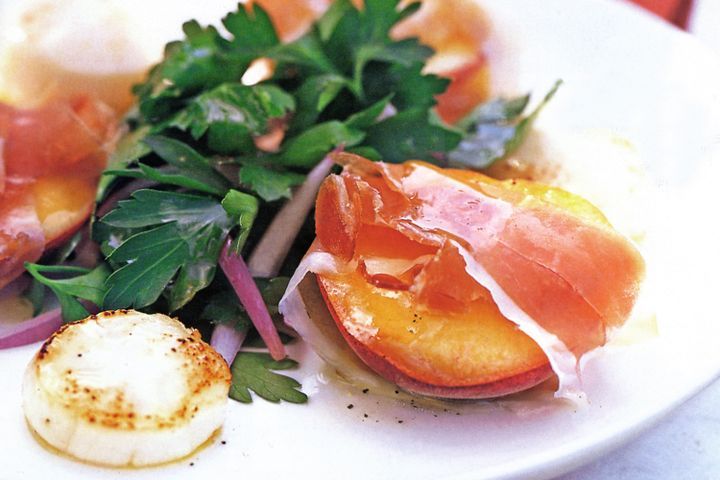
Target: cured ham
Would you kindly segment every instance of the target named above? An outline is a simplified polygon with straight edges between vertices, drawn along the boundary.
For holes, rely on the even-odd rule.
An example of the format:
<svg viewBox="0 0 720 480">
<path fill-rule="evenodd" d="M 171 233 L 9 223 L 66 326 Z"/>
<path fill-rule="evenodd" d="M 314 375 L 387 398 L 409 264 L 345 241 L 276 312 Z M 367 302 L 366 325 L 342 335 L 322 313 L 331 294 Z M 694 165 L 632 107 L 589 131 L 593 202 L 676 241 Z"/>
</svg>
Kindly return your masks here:
<svg viewBox="0 0 720 480">
<path fill-rule="evenodd" d="M 634 246 L 611 227 L 603 215 L 587 201 L 565 191 L 525 181 L 499 181 L 474 172 L 442 169 L 418 161 L 394 165 L 372 162 L 346 153 L 334 158 L 344 166 L 343 174 L 329 177 L 321 188 L 316 205 L 316 242 L 295 276 L 318 273 L 320 288 L 342 334 L 361 359 L 382 375 L 410 386 L 430 385 L 415 392 L 441 392 L 436 396 L 477 397 L 478 385 L 531 375 L 548 362 L 560 380 L 559 396 L 573 396 L 581 390 L 577 367 L 580 356 L 605 343 L 608 330 L 622 325 L 633 308 L 644 273 L 644 261 Z M 399 300 L 428 326 L 431 318 L 433 331 L 401 341 L 396 335 L 400 328 L 390 327 L 382 312 L 400 316 L 404 310 L 370 305 L 386 302 L 389 296 Z M 481 338 L 490 330 L 497 342 L 515 342 L 521 350 L 509 347 L 488 355 L 492 345 Z M 499 354 L 518 357 L 494 370 L 475 365 L 487 357 L 491 365 Z M 514 325 L 515 339 L 508 338 L 502 324 Z M 317 262 L 317 255 L 332 256 L 333 262 Z M 528 337 L 539 349 L 526 345 Z M 489 317 L 497 326 L 488 327 Z"/>
<path fill-rule="evenodd" d="M 0 127 L 4 142 L 3 154 L 6 176 L 24 179 L 37 178 L 51 174 L 82 175 L 93 178 L 98 177 L 105 165 L 105 161 L 115 130 L 114 114 L 105 105 L 86 96 L 78 96 L 67 102 L 55 102 L 38 109 L 16 109 L 4 105 L 0 107 L 0 120 L 4 125 Z"/>
<path fill-rule="evenodd" d="M 45 248 L 54 245 L 73 233 L 91 212 L 98 178 L 105 166 L 107 155 L 116 134 L 115 114 L 102 103 L 84 95 L 68 101 L 55 102 L 38 109 L 24 110 L 0 104 L 0 229 L 0 289 L 23 271 L 23 262 L 39 260 Z"/>
<path fill-rule="evenodd" d="M 32 197 L 25 187 L 8 182 L 5 186 L 4 191 L 0 197 L 0 289 L 24 271 L 24 261 L 36 261 L 42 253 L 45 245 L 45 237 L 39 220 L 35 211 Z"/>
</svg>

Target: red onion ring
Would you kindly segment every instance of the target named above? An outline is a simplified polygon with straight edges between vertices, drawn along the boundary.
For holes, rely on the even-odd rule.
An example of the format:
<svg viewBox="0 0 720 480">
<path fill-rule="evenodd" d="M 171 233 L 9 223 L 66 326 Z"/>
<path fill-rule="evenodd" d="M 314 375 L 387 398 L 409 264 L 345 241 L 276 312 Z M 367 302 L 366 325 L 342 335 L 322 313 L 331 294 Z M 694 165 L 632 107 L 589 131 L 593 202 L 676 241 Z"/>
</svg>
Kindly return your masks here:
<svg viewBox="0 0 720 480">
<path fill-rule="evenodd" d="M 45 340 L 62 325 L 62 315 L 60 307 L 43 313 L 33 318 L 11 326 L 5 327 L 0 327 L 0 349 L 4 349 L 22 346 L 32 343 Z"/>
</svg>

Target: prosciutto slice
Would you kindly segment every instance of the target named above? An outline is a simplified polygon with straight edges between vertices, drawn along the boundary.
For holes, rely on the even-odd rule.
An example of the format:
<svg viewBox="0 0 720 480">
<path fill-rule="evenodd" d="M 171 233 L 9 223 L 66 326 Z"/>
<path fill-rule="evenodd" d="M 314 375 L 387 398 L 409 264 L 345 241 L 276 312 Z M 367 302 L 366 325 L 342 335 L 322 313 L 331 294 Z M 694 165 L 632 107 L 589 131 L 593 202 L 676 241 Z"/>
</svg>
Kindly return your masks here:
<svg viewBox="0 0 720 480">
<path fill-rule="evenodd" d="M 55 102 L 37 109 L 16 109 L 0 104 L 0 133 L 4 141 L 5 174 L 9 177 L 26 179 L 59 174 L 81 174 L 96 178 L 104 168 L 109 147 L 115 133 L 114 113 L 105 105 L 86 96 L 80 96 L 66 102 Z"/>
<path fill-rule="evenodd" d="M 39 259 L 43 251 L 45 243 L 45 237 L 39 220 L 35 212 L 32 196 L 28 192 L 24 185 L 18 185 L 8 182 L 2 195 L 0 205 L 0 289 L 19 275 L 24 269 L 24 261 L 34 262 Z"/>
<path fill-rule="evenodd" d="M 47 244 L 55 239 L 46 237 L 42 216 L 52 214 L 54 206 L 46 201 L 41 213 L 37 207 L 47 193 L 51 198 L 58 193 L 42 190 L 49 185 L 60 185 L 64 183 L 83 186 L 84 190 L 94 191 L 96 183 L 105 165 L 108 151 L 115 137 L 116 128 L 114 114 L 107 106 L 87 96 L 79 96 L 68 101 L 56 102 L 37 109 L 23 110 L 0 104 L 0 289 L 22 273 L 24 261 L 37 261 Z M 89 213 L 92 203 L 83 207 Z"/>
</svg>

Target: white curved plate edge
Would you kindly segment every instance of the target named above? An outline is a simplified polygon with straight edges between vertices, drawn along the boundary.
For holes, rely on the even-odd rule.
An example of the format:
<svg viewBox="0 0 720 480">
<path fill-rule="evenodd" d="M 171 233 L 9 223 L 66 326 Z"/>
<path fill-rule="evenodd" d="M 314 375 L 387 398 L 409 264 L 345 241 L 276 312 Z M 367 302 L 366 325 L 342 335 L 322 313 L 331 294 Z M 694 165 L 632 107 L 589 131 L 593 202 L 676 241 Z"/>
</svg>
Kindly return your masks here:
<svg viewBox="0 0 720 480">
<path fill-rule="evenodd" d="M 526 444 L 518 447 L 513 439 L 533 441 L 543 438 L 536 428 L 547 428 L 531 413 L 526 423 L 505 412 L 463 410 L 463 422 L 447 416 L 438 424 L 427 418 L 407 422 L 414 431 L 400 431 L 392 421 L 409 410 L 409 405 L 384 404 L 376 414 L 384 423 L 374 431 L 346 416 L 345 402 L 371 408 L 371 403 L 354 392 L 323 385 L 321 381 L 305 385 L 317 393 L 313 404 L 306 409 L 257 403 L 253 406 L 232 408 L 223 435 L 234 448 L 232 458 L 217 445 L 199 453 L 195 470 L 188 470 L 185 464 L 161 469 L 130 471 L 100 470 L 50 455 L 36 445 L 18 418 L 20 371 L 32 353 L 33 347 L 0 352 L 4 366 L 16 369 L 0 380 L 0 390 L 7 393 L 0 418 L 8 433 L 0 438 L 0 450 L 7 472 L 47 474 L 60 478 L 120 477 L 151 478 L 176 476 L 179 472 L 194 477 L 237 471 L 245 474 L 305 472 L 299 476 L 321 478 L 344 466 L 347 478 L 403 477 L 403 473 L 420 478 L 439 478 L 442 470 L 449 479 L 552 477 L 579 466 L 632 438 L 715 379 L 720 371 L 720 357 L 707 345 L 687 347 L 702 334 L 720 333 L 702 307 L 712 296 L 697 295 L 697 291 L 712 292 L 693 281 L 676 289 L 679 298 L 700 298 L 700 302 L 684 311 L 666 297 L 667 316 L 686 315 L 695 329 L 681 329 L 670 323 L 662 338 L 615 355 L 606 368 L 628 368 L 622 357 L 645 361 L 641 368 L 659 364 L 677 381 L 662 380 L 663 376 L 649 371 L 646 385 L 660 389 L 652 399 L 645 391 L 638 402 L 648 402 L 645 411 L 611 403 L 623 417 L 621 422 L 609 417 L 598 420 L 581 413 L 560 418 L 560 427 L 577 429 L 571 445 L 552 442 L 565 433 L 548 431 L 547 445 L 534 450 Z M 483 2 L 498 26 L 519 25 L 516 38 L 508 40 L 519 48 L 511 89 L 537 91 L 561 75 L 565 80 L 563 92 L 543 116 L 542 123 L 570 128 L 609 127 L 635 142 L 644 159 L 657 160 L 647 165 L 666 193 L 682 196 L 682 201 L 663 203 L 662 209 L 679 218 L 678 224 L 694 232 L 703 218 L 703 208 L 687 210 L 687 204 L 701 205 L 713 198 L 698 199 L 697 194 L 710 191 L 704 186 L 697 187 L 710 176 L 697 173 L 715 165 L 720 109 L 720 61 L 688 36 L 621 4 L 598 0 L 550 0 L 541 5 L 531 0 L 506 0 L 502 2 Z M 600 387 L 608 390 L 597 398 L 638 394 L 632 388 L 600 382 Z M 311 353 L 295 351 L 309 360 L 299 376 L 311 383 L 317 363 Z M 663 272 L 688 273 L 682 257 L 671 256 Z M 689 272 L 707 276 L 720 266 L 717 256 Z M 662 247 L 687 245 L 688 239 L 671 230 Z M 718 234 L 702 230 L 704 236 L 695 250 L 710 247 Z M 467 428 L 485 428 L 492 439 L 469 438 Z M 674 353 L 686 356 L 674 366 L 661 360 Z M 453 460 L 453 465 L 440 466 L 432 451 Z M 463 438 L 458 451 L 446 447 L 458 435 Z M 356 450 L 356 457 L 341 450 L 343 440 Z M 245 432 L 261 434 L 259 442 L 245 439 Z M 328 447 L 339 450 L 332 456 L 319 454 Z M 346 471 L 354 458 L 357 469 Z M 386 452 L 390 448 L 396 451 L 395 460 Z M 275 459 L 282 458 L 293 465 L 283 465 Z M 282 435 L 290 436 L 289 442 L 277 440 Z M 432 431 L 434 437 L 417 440 Z"/>
</svg>

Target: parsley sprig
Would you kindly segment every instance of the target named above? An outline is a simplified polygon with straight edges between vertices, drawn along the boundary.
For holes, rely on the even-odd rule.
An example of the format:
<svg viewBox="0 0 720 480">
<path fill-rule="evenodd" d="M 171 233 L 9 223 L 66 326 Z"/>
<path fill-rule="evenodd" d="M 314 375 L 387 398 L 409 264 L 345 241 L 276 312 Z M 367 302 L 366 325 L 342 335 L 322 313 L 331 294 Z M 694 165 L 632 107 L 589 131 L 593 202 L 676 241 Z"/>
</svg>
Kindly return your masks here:
<svg viewBox="0 0 720 480">
<path fill-rule="evenodd" d="M 300 391 L 301 384 L 290 377 L 278 374 L 273 371 L 297 368 L 297 362 L 288 358 L 278 361 L 273 360 L 268 354 L 255 352 L 240 352 L 236 357 L 231 369 L 233 376 L 233 381 L 230 391 L 230 397 L 243 403 L 251 403 L 252 399 L 249 390 L 253 391 L 262 398 L 276 403 L 282 400 L 293 403 L 303 403 L 307 401 L 307 395 Z"/>
<path fill-rule="evenodd" d="M 233 230 L 241 232 L 237 250 L 251 234 L 256 214 L 272 213 L 273 202 L 290 197 L 292 187 L 303 182 L 305 174 L 332 149 L 339 147 L 391 162 L 420 157 L 433 162 L 462 138 L 456 130 L 433 120 L 434 96 L 446 88 L 448 80 L 422 73 L 424 62 L 433 52 L 413 39 L 394 41 L 388 35 L 393 25 L 419 8 L 415 4 L 399 10 L 397 1 L 371 0 L 359 11 L 348 0 L 339 0 L 302 38 L 287 44 L 281 43 L 266 12 L 256 5 L 230 13 L 222 21 L 228 35 L 192 21 L 183 26 L 186 39 L 167 45 L 164 60 L 152 69 L 146 81 L 135 88 L 139 108 L 127 120 L 129 129 L 105 174 L 108 179 L 138 178 L 158 183 L 159 187 L 136 192 L 95 223 L 92 237 L 101 244 L 112 272 L 106 280 L 102 308 L 165 308 L 173 313 L 188 305 L 198 292 L 211 286 L 216 275 L 216 262 L 223 239 Z M 255 85 L 244 85 L 241 80 L 253 63 L 262 58 L 272 60 L 276 66 L 271 77 Z M 255 140 L 279 127 L 283 130 L 282 140 L 273 151 L 262 150 Z M 244 215 L 233 214 L 232 199 L 243 204 Z M 395 114 L 382 117 L 389 108 Z"/>
</svg>

